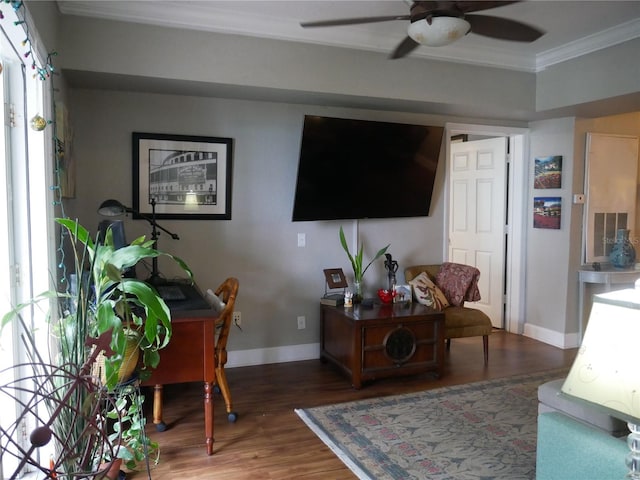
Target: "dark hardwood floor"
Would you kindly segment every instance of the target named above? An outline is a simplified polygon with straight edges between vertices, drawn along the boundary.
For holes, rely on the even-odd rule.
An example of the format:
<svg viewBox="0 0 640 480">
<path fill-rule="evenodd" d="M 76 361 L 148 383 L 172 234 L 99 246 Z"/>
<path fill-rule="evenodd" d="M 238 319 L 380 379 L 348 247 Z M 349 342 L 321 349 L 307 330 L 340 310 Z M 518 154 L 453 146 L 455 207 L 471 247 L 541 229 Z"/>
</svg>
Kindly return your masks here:
<svg viewBox="0 0 640 480">
<path fill-rule="evenodd" d="M 425 375 L 379 380 L 355 391 L 344 376 L 330 364 L 324 364 L 317 360 L 226 369 L 235 409 L 239 416 L 237 423 L 229 423 L 221 395 L 215 395 L 215 435 L 214 454 L 207 457 L 204 442 L 202 384 L 165 385 L 164 418 L 169 428 L 164 432 L 157 432 L 148 414 L 148 430 L 151 437 L 160 443 L 160 463 L 151 469 L 151 477 L 156 480 L 175 479 L 252 479 L 352 479 L 356 478 L 296 415 L 294 409 L 423 390 L 562 367 L 571 365 L 577 350 L 562 350 L 522 336 L 496 331 L 490 338 L 489 366 L 483 366 L 482 342 L 480 338 L 453 339 L 450 352 L 445 353 L 444 375 L 438 380 Z M 147 478 L 147 472 L 131 472 L 126 477 L 137 480 Z M 147 396 L 149 405 L 153 395 L 149 392 Z"/>
</svg>

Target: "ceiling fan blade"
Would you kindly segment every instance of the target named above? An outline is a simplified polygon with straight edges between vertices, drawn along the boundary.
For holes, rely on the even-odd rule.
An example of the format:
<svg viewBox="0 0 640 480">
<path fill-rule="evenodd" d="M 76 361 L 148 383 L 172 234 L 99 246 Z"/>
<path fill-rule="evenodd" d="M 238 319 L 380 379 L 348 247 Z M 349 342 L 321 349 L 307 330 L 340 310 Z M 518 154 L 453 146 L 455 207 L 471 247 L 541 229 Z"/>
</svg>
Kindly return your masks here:
<svg viewBox="0 0 640 480">
<path fill-rule="evenodd" d="M 412 37 L 407 36 L 395 49 L 390 56 L 391 59 L 396 59 L 401 58 L 407 55 L 420 45 L 411 38 Z"/>
<path fill-rule="evenodd" d="M 464 13 L 470 13 L 485 10 L 496 8 L 504 6 L 515 3 L 519 3 L 521 0 L 490 1 L 478 0 L 473 0 L 461 1 L 455 0 L 447 3 L 452 4 L 450 8 L 459 10 Z"/>
<path fill-rule="evenodd" d="M 393 16 L 365 17 L 355 18 L 350 18 L 329 20 L 306 22 L 301 23 L 302 28 L 315 27 L 337 26 L 382 22 L 396 20 L 409 20 L 411 15 L 395 15 Z"/>
<path fill-rule="evenodd" d="M 498 39 L 522 42 L 533 42 L 542 36 L 545 32 L 535 27 L 515 20 L 492 16 L 471 14 L 464 16 L 465 20 L 469 22 L 471 26 L 470 32 L 476 34 Z"/>
</svg>

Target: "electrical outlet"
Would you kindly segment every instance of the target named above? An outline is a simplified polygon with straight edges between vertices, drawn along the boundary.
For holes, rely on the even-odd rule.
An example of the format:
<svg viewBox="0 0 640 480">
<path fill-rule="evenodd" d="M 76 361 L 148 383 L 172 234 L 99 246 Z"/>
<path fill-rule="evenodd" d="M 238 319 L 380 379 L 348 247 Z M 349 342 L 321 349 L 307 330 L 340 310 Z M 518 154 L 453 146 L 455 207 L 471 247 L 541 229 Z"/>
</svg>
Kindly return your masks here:
<svg viewBox="0 0 640 480">
<path fill-rule="evenodd" d="M 239 327 L 241 324 L 241 312 L 237 311 L 235 311 L 234 310 L 232 319 L 234 324 Z"/>
<path fill-rule="evenodd" d="M 304 316 L 299 316 L 298 315 L 297 320 L 298 329 L 305 329 L 306 327 L 306 317 Z"/>
</svg>

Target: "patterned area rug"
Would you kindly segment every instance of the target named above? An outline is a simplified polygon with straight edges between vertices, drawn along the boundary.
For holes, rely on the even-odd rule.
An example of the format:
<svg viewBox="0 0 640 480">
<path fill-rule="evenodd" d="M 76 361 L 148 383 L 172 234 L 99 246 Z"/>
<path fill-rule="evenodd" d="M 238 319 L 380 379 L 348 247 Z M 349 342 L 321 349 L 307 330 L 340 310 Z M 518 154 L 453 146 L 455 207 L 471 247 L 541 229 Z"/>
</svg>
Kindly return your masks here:
<svg viewBox="0 0 640 480">
<path fill-rule="evenodd" d="M 437 389 L 416 393 L 296 410 L 301 418 L 360 479 L 382 480 L 386 479 L 473 480 L 502 479 L 507 480 L 534 479 L 537 429 L 537 387 L 545 382 L 565 376 L 568 370 L 562 369 Z"/>
</svg>

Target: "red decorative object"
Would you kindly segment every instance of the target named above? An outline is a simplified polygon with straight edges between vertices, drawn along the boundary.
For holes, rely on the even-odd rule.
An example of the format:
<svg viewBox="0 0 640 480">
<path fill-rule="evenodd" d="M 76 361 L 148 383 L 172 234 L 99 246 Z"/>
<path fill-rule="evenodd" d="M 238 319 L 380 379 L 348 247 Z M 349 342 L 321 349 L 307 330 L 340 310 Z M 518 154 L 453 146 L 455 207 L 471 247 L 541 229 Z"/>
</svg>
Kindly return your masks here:
<svg viewBox="0 0 640 480">
<path fill-rule="evenodd" d="M 379 289 L 377 292 L 378 296 L 383 303 L 387 304 L 392 303 L 393 300 L 396 294 L 396 292 L 394 291 L 390 291 L 386 289 Z"/>
</svg>

